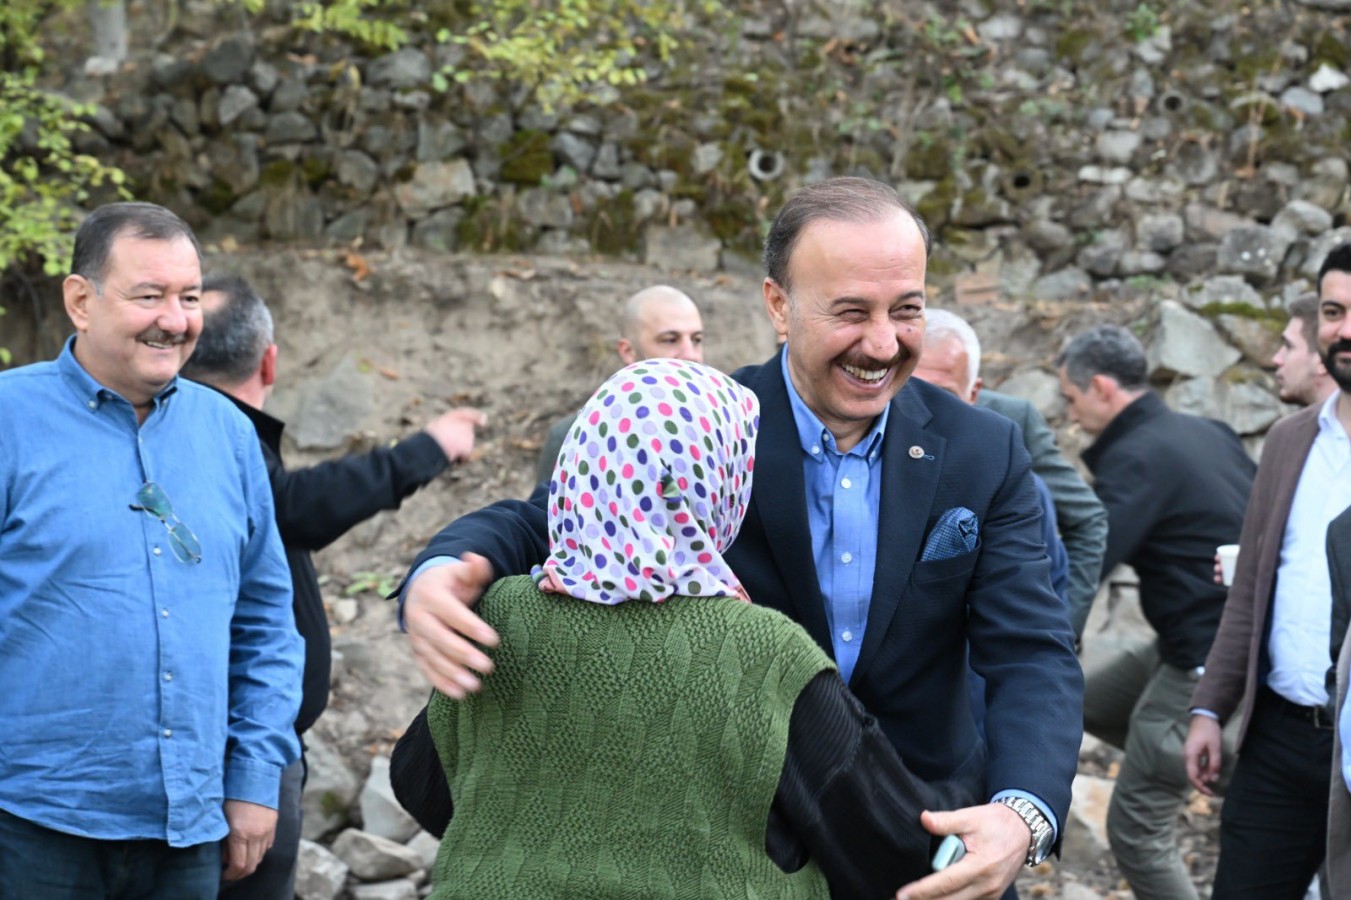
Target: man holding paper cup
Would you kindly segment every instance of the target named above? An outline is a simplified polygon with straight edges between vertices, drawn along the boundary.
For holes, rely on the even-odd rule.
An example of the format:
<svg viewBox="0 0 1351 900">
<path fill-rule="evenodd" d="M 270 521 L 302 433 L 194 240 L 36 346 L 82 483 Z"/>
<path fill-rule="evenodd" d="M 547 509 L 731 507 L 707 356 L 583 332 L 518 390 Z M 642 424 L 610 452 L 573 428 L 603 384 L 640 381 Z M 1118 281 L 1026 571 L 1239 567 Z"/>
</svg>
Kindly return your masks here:
<svg viewBox="0 0 1351 900">
<path fill-rule="evenodd" d="M 1237 538 L 1255 467 L 1234 432 L 1225 423 L 1172 411 L 1149 386 L 1145 349 L 1127 329 L 1101 325 L 1075 337 L 1056 361 L 1070 418 L 1096 439 L 1081 456 L 1094 475 L 1094 489 L 1108 512 L 1108 540 L 1102 571 L 1105 577 L 1120 563 L 1130 564 L 1139 576 L 1141 608 L 1158 639 L 1124 644 L 1085 666 L 1085 730 L 1125 751 L 1107 817 L 1107 832 L 1116 861 L 1138 900 L 1186 900 L 1197 896 L 1176 841 L 1176 816 L 1189 791 L 1182 762 L 1190 698 L 1221 616 L 1225 593 L 1212 579 L 1212 559 L 1217 545 Z"/>
<path fill-rule="evenodd" d="M 1342 244 L 1329 252 L 1320 269 L 1317 343 L 1325 367 L 1340 389 L 1325 400 L 1280 420 L 1268 433 L 1240 539 L 1241 550 L 1218 633 L 1191 703 L 1193 715 L 1185 755 L 1189 779 L 1197 789 L 1209 795 L 1225 760 L 1220 741 L 1220 726 L 1245 707 L 1248 711 L 1239 733 L 1239 754 L 1222 812 L 1220 852 L 1213 897 L 1301 898 L 1324 858 L 1334 725 L 1329 702 L 1332 635 L 1332 597 L 1325 543 L 1329 523 L 1351 504 L 1351 306 L 1351 244 Z"/>
</svg>

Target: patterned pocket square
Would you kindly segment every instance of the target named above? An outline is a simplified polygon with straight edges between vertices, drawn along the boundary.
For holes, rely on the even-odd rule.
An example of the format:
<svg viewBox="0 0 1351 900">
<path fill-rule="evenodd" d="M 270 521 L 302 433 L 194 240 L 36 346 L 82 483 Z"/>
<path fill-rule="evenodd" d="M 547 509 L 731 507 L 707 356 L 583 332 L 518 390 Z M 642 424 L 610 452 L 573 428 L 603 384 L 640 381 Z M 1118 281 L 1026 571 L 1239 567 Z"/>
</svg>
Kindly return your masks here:
<svg viewBox="0 0 1351 900">
<path fill-rule="evenodd" d="M 947 559 L 968 553 L 976 549 L 979 537 L 979 528 L 977 516 L 966 507 L 955 507 L 942 514 L 930 533 L 924 548 L 921 561 L 931 561 Z"/>
</svg>

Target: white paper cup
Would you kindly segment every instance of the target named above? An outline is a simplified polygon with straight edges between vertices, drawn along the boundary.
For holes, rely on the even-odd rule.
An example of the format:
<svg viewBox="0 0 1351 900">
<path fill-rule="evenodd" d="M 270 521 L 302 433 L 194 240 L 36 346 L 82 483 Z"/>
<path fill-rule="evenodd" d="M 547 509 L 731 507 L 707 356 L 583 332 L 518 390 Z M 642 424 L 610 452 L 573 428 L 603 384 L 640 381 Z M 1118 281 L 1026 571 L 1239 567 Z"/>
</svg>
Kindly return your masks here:
<svg viewBox="0 0 1351 900">
<path fill-rule="evenodd" d="M 1222 576 L 1222 581 L 1225 586 L 1232 586 L 1238 556 L 1240 548 L 1239 544 L 1226 544 L 1218 547 L 1216 552 L 1220 561 Z"/>
</svg>

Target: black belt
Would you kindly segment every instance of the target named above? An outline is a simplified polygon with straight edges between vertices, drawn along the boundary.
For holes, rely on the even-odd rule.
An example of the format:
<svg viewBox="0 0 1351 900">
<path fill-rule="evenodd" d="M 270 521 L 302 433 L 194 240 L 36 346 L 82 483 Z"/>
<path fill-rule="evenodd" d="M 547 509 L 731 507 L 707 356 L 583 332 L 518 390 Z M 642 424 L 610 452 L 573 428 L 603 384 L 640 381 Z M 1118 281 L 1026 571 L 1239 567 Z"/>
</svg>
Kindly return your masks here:
<svg viewBox="0 0 1351 900">
<path fill-rule="evenodd" d="M 1266 704 L 1283 715 L 1309 723 L 1316 729 L 1329 730 L 1334 729 L 1334 716 L 1329 706 L 1306 706 L 1293 703 L 1268 687 L 1263 687 L 1260 693 Z"/>
</svg>

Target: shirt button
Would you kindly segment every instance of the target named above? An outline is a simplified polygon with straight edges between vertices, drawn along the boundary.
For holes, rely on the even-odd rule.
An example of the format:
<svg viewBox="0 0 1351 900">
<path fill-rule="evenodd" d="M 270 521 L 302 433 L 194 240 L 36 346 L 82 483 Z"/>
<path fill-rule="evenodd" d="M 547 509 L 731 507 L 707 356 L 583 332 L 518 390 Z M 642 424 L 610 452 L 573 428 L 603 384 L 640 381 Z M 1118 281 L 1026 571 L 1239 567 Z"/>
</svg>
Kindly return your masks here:
<svg viewBox="0 0 1351 900">
<path fill-rule="evenodd" d="M 821 452 L 819 445 L 813 445 L 810 451 L 812 455 L 817 455 Z"/>
<path fill-rule="evenodd" d="M 172 672 L 168 672 L 166 671 L 163 676 L 165 682 L 169 682 L 173 680 Z"/>
<path fill-rule="evenodd" d="M 170 614 L 168 609 L 166 608 L 161 610 L 161 616 L 164 618 L 168 618 Z"/>
<path fill-rule="evenodd" d="M 97 408 L 97 401 L 92 399 L 87 402 L 88 409 L 93 410 Z"/>
<path fill-rule="evenodd" d="M 846 477 L 841 480 L 841 486 L 846 489 L 850 488 L 852 485 L 852 480 Z"/>
<path fill-rule="evenodd" d="M 172 729 L 166 728 L 163 731 L 163 736 L 166 738 L 171 738 L 173 734 Z"/>
<path fill-rule="evenodd" d="M 160 546 L 154 546 L 152 550 L 153 555 L 160 556 L 162 552 Z"/>
<path fill-rule="evenodd" d="M 853 558 L 851 552 L 846 552 L 841 555 L 841 561 L 846 564 L 851 563 Z"/>
<path fill-rule="evenodd" d="M 843 641 L 848 642 L 852 641 L 853 636 L 851 630 L 846 630 L 842 632 L 841 637 Z"/>
</svg>

